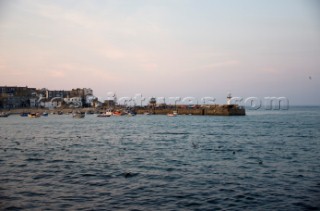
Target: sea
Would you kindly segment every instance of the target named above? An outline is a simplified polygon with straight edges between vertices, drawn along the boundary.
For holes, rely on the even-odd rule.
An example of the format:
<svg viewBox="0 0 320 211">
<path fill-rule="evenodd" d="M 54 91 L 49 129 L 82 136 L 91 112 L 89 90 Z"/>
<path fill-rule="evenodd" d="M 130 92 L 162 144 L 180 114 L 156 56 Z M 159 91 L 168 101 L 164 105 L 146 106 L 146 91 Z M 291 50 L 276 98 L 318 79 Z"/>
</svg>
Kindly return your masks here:
<svg viewBox="0 0 320 211">
<path fill-rule="evenodd" d="M 88 115 L 83 119 L 75 119 L 70 115 L 51 115 L 47 117 L 31 118 L 12 115 L 7 118 L 0 118 L 0 210 L 220 210 L 320 210 L 320 107 L 291 107 L 287 110 L 247 110 L 247 116 L 199 116 L 179 115 L 175 117 L 156 115 L 145 115 L 98 118 L 94 115 Z"/>
</svg>

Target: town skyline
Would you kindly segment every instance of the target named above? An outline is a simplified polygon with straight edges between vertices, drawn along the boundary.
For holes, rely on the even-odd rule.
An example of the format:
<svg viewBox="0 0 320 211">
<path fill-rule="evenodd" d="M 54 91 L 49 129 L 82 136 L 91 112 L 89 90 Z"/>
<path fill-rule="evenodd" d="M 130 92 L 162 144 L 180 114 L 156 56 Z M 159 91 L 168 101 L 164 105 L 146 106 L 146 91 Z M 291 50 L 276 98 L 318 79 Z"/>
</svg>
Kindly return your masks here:
<svg viewBox="0 0 320 211">
<path fill-rule="evenodd" d="M 320 95 L 317 90 L 320 83 L 320 26 L 319 22 L 320 4 L 316 1 L 237 1 L 220 2 L 216 1 L 90 1 L 31 1 L 5 0 L 0 2 L 0 86 L 24 86 L 42 88 L 53 90 L 70 90 L 76 87 L 90 87 L 98 98 L 105 99 L 108 92 L 114 92 L 119 96 L 133 96 L 139 93 L 149 97 L 154 96 L 160 97 L 189 96 L 200 98 L 205 96 L 217 98 L 217 103 L 224 103 L 227 93 L 231 92 L 233 96 L 244 97 L 287 97 L 290 101 L 290 105 L 320 105 Z"/>
</svg>

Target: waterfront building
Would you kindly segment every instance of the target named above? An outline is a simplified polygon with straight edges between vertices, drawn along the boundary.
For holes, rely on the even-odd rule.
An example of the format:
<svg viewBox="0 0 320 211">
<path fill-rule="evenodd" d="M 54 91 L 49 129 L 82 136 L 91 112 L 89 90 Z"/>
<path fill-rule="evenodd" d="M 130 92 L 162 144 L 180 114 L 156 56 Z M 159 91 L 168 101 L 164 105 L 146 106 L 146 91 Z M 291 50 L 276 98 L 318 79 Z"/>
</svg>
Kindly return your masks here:
<svg viewBox="0 0 320 211">
<path fill-rule="evenodd" d="M 113 100 L 105 100 L 103 104 L 104 107 L 110 108 L 114 108 L 116 105 L 115 101 Z"/>
<path fill-rule="evenodd" d="M 35 88 L 22 87 L 12 86 L 0 86 L 0 108 L 5 109 L 19 108 L 23 108 L 30 107 L 30 99 L 32 96 L 32 94 L 36 92 Z"/>
<path fill-rule="evenodd" d="M 81 97 L 74 97 L 70 98 L 64 98 L 63 101 L 70 107 L 82 107 L 83 105 L 83 98 Z"/>
<path fill-rule="evenodd" d="M 40 89 L 24 87 L 10 86 L 0 86 L 0 109 L 26 108 L 33 108 L 37 107 L 52 108 L 63 106 L 78 107 L 87 106 L 91 106 L 92 100 L 96 98 L 93 95 L 93 90 L 89 88 L 78 88 L 67 91 L 63 90 L 51 90 L 44 88 Z"/>
<path fill-rule="evenodd" d="M 84 96 L 93 96 L 93 90 L 89 88 L 83 88 Z"/>
<path fill-rule="evenodd" d="M 46 93 L 45 97 L 49 100 L 51 100 L 53 98 L 58 98 L 56 97 L 62 98 L 67 97 L 68 93 L 67 91 L 61 90 L 46 90 Z"/>
</svg>

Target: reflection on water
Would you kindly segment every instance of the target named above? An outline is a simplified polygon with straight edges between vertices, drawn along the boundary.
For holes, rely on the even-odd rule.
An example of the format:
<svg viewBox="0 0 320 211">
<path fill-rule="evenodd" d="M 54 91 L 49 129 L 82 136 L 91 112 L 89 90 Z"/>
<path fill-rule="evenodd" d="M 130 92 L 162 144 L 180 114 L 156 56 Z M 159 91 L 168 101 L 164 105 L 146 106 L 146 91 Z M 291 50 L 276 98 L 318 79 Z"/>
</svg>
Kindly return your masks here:
<svg viewBox="0 0 320 211">
<path fill-rule="evenodd" d="M 169 118 L 165 116 L 148 116 L 97 118 L 92 114 L 83 119 L 74 119 L 68 115 L 34 119 L 12 116 L 0 119 L 0 209 L 70 209 L 145 210 L 232 209 L 260 209 L 295 210 L 316 209 L 320 205 L 318 201 L 320 194 L 320 151 L 319 108 L 307 109 L 308 108 L 285 111 L 253 111 L 242 117 L 179 116 L 175 118 Z"/>
</svg>

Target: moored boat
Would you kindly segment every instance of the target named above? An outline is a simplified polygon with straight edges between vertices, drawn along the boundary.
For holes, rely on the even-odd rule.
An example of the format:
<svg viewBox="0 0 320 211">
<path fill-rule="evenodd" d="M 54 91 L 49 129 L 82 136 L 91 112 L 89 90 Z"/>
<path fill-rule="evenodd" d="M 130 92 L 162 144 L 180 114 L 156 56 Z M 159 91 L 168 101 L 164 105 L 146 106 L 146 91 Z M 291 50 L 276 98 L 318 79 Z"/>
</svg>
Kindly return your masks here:
<svg viewBox="0 0 320 211">
<path fill-rule="evenodd" d="M 111 115 L 104 113 L 100 114 L 98 114 L 97 117 L 111 117 Z"/>
<path fill-rule="evenodd" d="M 111 117 L 112 116 L 112 112 L 109 110 L 106 111 L 106 112 L 98 114 L 97 117 Z"/>
<path fill-rule="evenodd" d="M 0 117 L 8 117 L 10 115 L 8 113 L 2 112 L 1 114 L 0 112 Z"/>
<path fill-rule="evenodd" d="M 121 116 L 125 114 L 121 111 L 114 111 L 113 114 L 115 116 Z"/>
<path fill-rule="evenodd" d="M 127 110 L 127 115 L 130 116 L 135 116 L 136 114 L 136 112 L 131 110 L 129 110 L 128 112 Z"/>
<path fill-rule="evenodd" d="M 29 116 L 27 117 L 32 118 L 39 118 L 40 117 L 40 113 L 31 113 L 27 115 Z"/>
<path fill-rule="evenodd" d="M 84 118 L 85 117 L 85 113 L 83 112 L 75 112 L 72 114 L 73 118 Z"/>
<path fill-rule="evenodd" d="M 24 117 L 28 117 L 29 113 L 30 112 L 23 112 L 19 114 L 21 115 L 19 116 Z"/>
<path fill-rule="evenodd" d="M 177 115 L 177 111 L 173 111 L 173 113 L 168 113 L 167 116 L 170 117 L 176 117 Z"/>
</svg>

